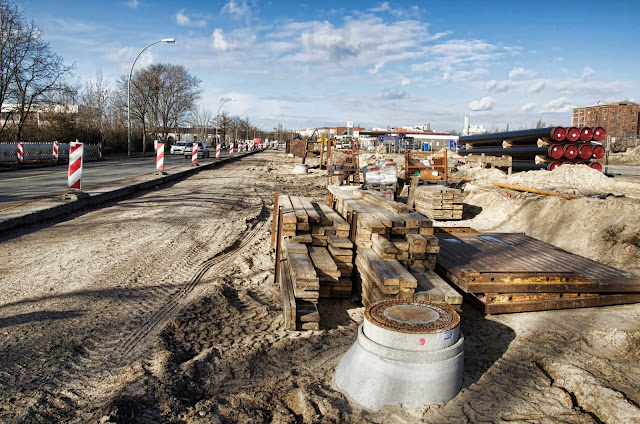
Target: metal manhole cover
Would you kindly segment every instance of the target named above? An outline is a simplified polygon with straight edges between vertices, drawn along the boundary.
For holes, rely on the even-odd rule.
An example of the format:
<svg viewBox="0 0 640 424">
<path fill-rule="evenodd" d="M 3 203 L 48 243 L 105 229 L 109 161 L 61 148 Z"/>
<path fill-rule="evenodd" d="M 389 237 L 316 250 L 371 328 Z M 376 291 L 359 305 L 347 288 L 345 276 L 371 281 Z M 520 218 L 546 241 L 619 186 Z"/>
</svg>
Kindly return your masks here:
<svg viewBox="0 0 640 424">
<path fill-rule="evenodd" d="M 388 300 L 375 303 L 368 306 L 365 310 L 365 316 L 367 320 L 376 326 L 390 330 L 407 333 L 427 333 L 450 330 L 459 325 L 460 319 L 459 315 L 454 311 L 428 302 L 401 300 Z"/>
</svg>

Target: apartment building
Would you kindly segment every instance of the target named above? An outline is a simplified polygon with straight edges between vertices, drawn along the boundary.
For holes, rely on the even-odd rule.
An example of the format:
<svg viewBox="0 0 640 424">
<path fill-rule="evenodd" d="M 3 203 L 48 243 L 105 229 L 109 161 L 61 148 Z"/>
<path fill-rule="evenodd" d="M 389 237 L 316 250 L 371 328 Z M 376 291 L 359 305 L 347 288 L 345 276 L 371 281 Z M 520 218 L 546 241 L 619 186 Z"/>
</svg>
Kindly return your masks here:
<svg viewBox="0 0 640 424">
<path fill-rule="evenodd" d="M 637 137 L 639 134 L 639 117 L 640 105 L 630 101 L 621 101 L 617 102 L 598 102 L 593 105 L 573 109 L 573 114 L 572 125 L 578 127 L 586 126 L 591 127 L 599 126 L 604 127 L 608 135 L 620 137 Z"/>
</svg>

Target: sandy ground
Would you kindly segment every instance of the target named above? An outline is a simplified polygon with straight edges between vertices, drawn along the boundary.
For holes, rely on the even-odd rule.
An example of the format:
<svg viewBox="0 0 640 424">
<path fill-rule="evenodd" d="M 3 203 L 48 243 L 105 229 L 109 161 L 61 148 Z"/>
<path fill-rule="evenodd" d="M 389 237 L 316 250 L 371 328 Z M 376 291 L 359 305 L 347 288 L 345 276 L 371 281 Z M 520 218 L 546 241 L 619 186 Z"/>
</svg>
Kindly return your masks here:
<svg viewBox="0 0 640 424">
<path fill-rule="evenodd" d="M 333 379 L 336 364 L 355 340 L 363 307 L 348 301 L 321 301 L 321 331 L 295 332 L 282 330 L 279 289 L 273 280 L 274 256 L 270 248 L 271 210 L 275 191 L 323 200 L 326 180 L 317 168 L 302 176 L 289 173 L 299 160 L 287 158 L 281 151 L 260 153 L 160 189 L 58 221 L 1 236 L 0 245 L 0 363 L 0 422 L 205 423 L 316 423 L 404 423 L 640 423 L 640 305 L 486 316 L 464 303 L 461 326 L 466 338 L 463 389 L 456 398 L 445 404 L 415 409 L 390 406 L 376 412 L 365 410 L 336 388 Z M 468 187 L 467 225 L 494 231 L 522 231 L 570 250 L 640 274 L 638 252 L 639 185 L 611 187 L 594 175 L 543 175 L 523 182 L 545 181 L 545 187 L 601 194 L 603 188 L 617 196 L 568 200 L 516 193 L 492 187 L 489 182 L 502 176 L 480 175 Z"/>
</svg>

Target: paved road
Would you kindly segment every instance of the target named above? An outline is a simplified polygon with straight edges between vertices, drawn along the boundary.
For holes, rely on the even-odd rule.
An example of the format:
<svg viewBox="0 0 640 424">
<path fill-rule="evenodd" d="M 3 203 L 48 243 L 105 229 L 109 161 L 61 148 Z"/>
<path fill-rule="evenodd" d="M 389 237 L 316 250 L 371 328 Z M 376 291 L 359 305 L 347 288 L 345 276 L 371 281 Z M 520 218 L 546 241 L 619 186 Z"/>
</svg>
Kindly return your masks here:
<svg viewBox="0 0 640 424">
<path fill-rule="evenodd" d="M 640 166 L 636 166 L 614 165 L 606 165 L 608 166 L 603 166 L 603 170 L 606 170 L 607 173 L 613 175 L 617 174 L 624 175 L 640 175 Z"/>
<path fill-rule="evenodd" d="M 67 192 L 67 165 L 61 165 L 38 168 L 24 168 L 0 173 L 0 203 L 9 202 L 59 194 Z M 87 162 L 83 164 L 83 189 L 119 180 L 124 178 L 138 176 L 155 172 L 155 155 L 145 157 L 123 158 L 113 158 L 97 162 Z M 182 155 L 165 155 L 165 170 L 183 166 L 191 166 L 189 160 L 185 160 Z M 198 162 L 204 164 L 217 160 L 214 158 L 199 158 Z M 221 157 L 227 157 L 229 152 L 225 152 Z"/>
</svg>

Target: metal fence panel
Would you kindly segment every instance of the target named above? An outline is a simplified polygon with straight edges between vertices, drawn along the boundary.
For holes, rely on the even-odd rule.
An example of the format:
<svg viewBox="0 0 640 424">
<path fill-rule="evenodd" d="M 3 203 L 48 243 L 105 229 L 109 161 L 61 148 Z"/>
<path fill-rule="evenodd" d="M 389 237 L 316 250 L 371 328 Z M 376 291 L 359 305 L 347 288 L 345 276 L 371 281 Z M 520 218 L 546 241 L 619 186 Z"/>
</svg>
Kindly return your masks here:
<svg viewBox="0 0 640 424">
<path fill-rule="evenodd" d="M 53 143 L 27 143 L 23 143 L 24 159 L 25 162 L 43 161 L 53 161 Z M 0 143 L 0 163 L 13 163 L 17 162 L 17 143 Z M 98 160 L 98 144 L 85 144 L 84 149 L 84 154 L 83 161 Z M 69 143 L 60 143 L 58 151 L 59 160 L 67 161 L 69 156 Z"/>
</svg>

